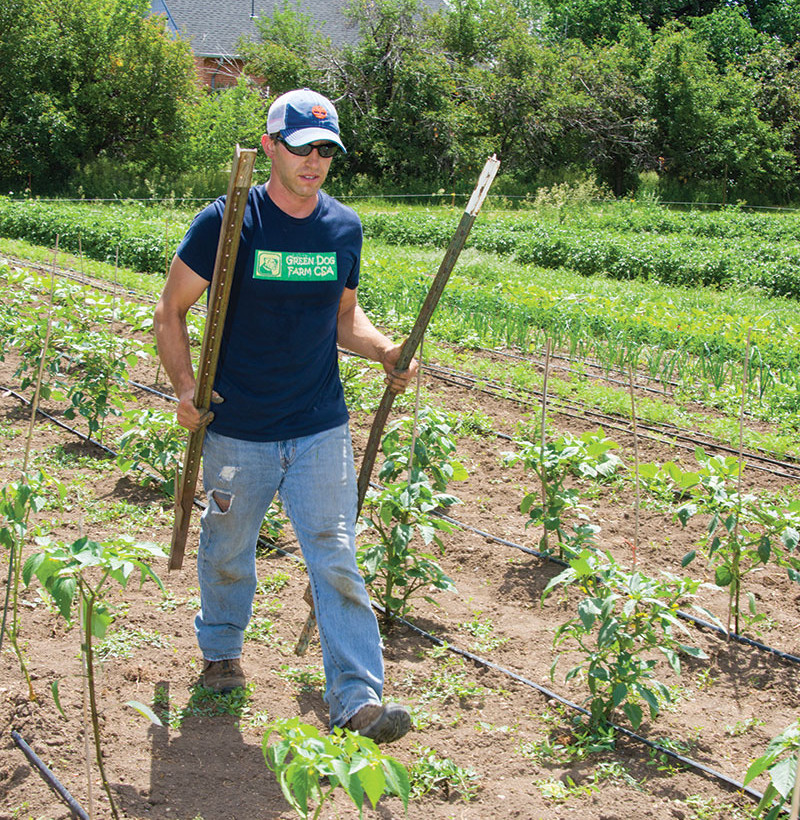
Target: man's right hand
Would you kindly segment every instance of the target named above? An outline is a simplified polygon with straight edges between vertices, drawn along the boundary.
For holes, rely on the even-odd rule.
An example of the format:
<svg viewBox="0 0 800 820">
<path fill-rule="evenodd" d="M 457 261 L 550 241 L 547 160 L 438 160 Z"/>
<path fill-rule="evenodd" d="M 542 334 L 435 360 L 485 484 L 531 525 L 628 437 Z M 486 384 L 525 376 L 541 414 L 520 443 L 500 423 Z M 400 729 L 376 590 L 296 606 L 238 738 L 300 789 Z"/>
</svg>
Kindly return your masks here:
<svg viewBox="0 0 800 820">
<path fill-rule="evenodd" d="M 183 427 L 193 432 L 196 432 L 210 424 L 214 417 L 213 411 L 209 410 L 204 411 L 198 408 L 194 404 L 194 389 L 186 391 L 179 396 L 179 401 L 176 414 L 178 423 Z M 212 403 L 220 403 L 224 400 L 220 395 L 213 391 L 212 396 Z"/>
</svg>

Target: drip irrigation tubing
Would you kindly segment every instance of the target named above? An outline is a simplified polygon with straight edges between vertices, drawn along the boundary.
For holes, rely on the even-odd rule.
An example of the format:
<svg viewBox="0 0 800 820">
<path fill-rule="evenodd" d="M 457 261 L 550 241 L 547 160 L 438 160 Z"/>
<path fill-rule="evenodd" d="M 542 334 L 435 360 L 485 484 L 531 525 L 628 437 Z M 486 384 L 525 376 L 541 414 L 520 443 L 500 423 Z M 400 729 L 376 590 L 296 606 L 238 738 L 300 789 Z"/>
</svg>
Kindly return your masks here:
<svg viewBox="0 0 800 820">
<path fill-rule="evenodd" d="M 704 628 L 742 644 L 747 645 L 791 663 L 800 664 L 800 657 L 783 651 L 734 632 L 729 633 L 724 628 L 681 610 L 676 610 L 676 616 L 693 624 L 699 628 Z M 532 549 L 468 525 L 442 513 L 433 514 L 462 529 L 473 533 L 499 544 L 513 548 L 535 557 L 541 558 L 564 568 L 568 567 L 569 563 L 553 555 Z"/>
<path fill-rule="evenodd" d="M 491 396 L 519 404 L 539 407 L 538 393 L 528 388 L 515 388 L 529 394 L 534 398 L 528 399 L 518 396 L 509 396 L 507 388 L 495 382 L 426 363 L 426 369 L 432 376 L 452 385 L 479 391 Z M 739 456 L 738 450 L 727 445 L 699 437 L 699 433 L 684 433 L 674 426 L 659 427 L 645 422 L 637 422 L 638 428 L 648 430 L 658 435 L 639 434 L 640 438 L 663 443 L 666 437 L 675 446 L 687 450 L 693 450 L 698 446 Z M 783 478 L 800 479 L 800 464 L 779 460 L 758 451 L 749 451 L 744 454 L 749 467 Z M 606 428 L 632 434 L 631 427 L 620 422 L 620 417 L 594 410 L 573 406 L 565 402 L 557 404 L 551 401 L 555 412 L 573 418 L 596 419 Z M 480 385 L 494 385 L 495 389 Z"/>
<path fill-rule="evenodd" d="M 426 370 L 434 377 L 444 382 L 478 391 L 523 405 L 535 403 L 520 397 L 509 397 L 506 389 L 491 379 L 482 379 L 471 374 L 457 371 L 443 366 L 426 363 Z M 663 442 L 659 435 L 671 438 L 676 446 L 691 451 L 698 445 L 720 452 L 738 456 L 738 449 L 699 436 L 697 432 L 683 432 L 676 425 L 657 425 L 639 421 L 638 428 L 657 434 L 641 436 L 652 441 Z M 749 451 L 746 455 L 752 468 L 767 472 L 781 478 L 800 479 L 800 465 L 774 458 L 761 451 Z M 574 418 L 596 418 L 608 428 L 631 434 L 630 427 L 621 423 L 618 416 L 585 408 L 565 402 L 555 402 L 556 412 Z M 135 296 L 143 301 L 154 302 L 153 297 L 120 287 L 112 288 L 110 284 L 66 268 L 58 268 L 60 275 L 108 292 Z M 535 361 L 529 357 L 508 352 L 478 348 L 479 350 L 508 358 L 514 358 L 524 361 Z M 51 271 L 44 266 L 10 257 L 5 257 L 46 273 Z M 172 398 L 144 385 L 130 382 L 138 388 L 166 398 Z M 528 388 L 518 387 L 517 389 L 538 398 L 541 394 Z M 636 388 L 666 395 L 663 391 L 641 385 Z M 478 382 L 496 387 L 477 387 Z M 203 312 L 202 306 L 193 306 L 198 312 Z M 511 440 L 510 436 L 496 434 L 500 437 Z M 600 366 L 584 359 L 591 366 Z M 561 357 L 573 362 L 573 357 Z M 781 469 L 773 469 L 764 465 L 770 465 Z M 615 383 L 624 384 L 611 379 L 607 379 Z M 786 470 L 797 470 L 793 474 Z"/>
<path fill-rule="evenodd" d="M 586 716 L 590 713 L 584 708 L 514 671 L 501 666 L 468 651 L 451 645 L 400 616 L 394 616 L 395 620 L 431 642 L 486 668 L 496 671 Z M 614 723 L 608 723 L 611 728 L 627 737 L 675 760 L 685 766 L 695 770 L 753 798 L 759 802 L 764 795 L 697 761 L 691 759 Z M 89 820 L 81 808 L 45 766 L 38 759 L 23 740 L 17 736 L 15 741 L 36 766 L 45 778 L 62 796 L 78 818 Z M 462 528 L 503 544 L 567 567 L 566 562 L 544 553 L 523 546 L 462 523 L 441 513 L 440 517 Z M 788 654 L 732 633 L 729 637 L 733 639 L 767 651 L 783 659 L 800 663 L 800 658 Z M 66 430 L 114 455 L 114 451 L 39 409 L 39 414 Z M 728 635 L 724 630 L 678 610 L 676 614 L 698 625 Z M 259 537 L 259 544 L 285 557 L 300 561 L 298 557 Z M 6 388 L 3 393 L 12 395 L 26 404 L 31 403 L 15 391 Z M 385 615 L 385 609 L 373 601 L 373 608 Z M 202 509 L 206 506 L 195 498 L 195 505 Z"/>
<path fill-rule="evenodd" d="M 800 657 L 783 651 L 737 633 L 729 633 L 723 628 L 678 609 L 676 615 L 700 628 L 705 628 L 744 645 L 750 646 L 789 662 L 800 664 Z M 565 567 L 567 563 L 549 554 L 540 552 L 476 528 L 443 514 L 439 513 L 439 517 L 461 528 L 501 544 Z M 37 413 L 87 442 L 99 447 L 111 456 L 116 457 L 119 453 L 52 416 L 41 409 L 37 409 Z M 0 387 L 0 392 L 13 396 L 25 404 L 30 404 L 29 400 L 14 390 Z M 171 401 L 177 401 L 177 399 L 142 385 L 146 389 Z M 195 498 L 195 505 L 204 510 L 204 505 Z M 278 548 L 266 542 L 266 546 L 277 550 Z M 158 479 L 157 475 L 151 477 Z"/>
<path fill-rule="evenodd" d="M 565 706 L 586 716 L 591 715 L 586 709 L 512 670 L 508 669 L 468 651 L 452 645 L 400 616 L 393 616 L 393 620 L 433 643 L 488 669 L 491 669 L 543 694 L 546 698 L 555 700 Z M 758 802 L 763 798 L 762 794 L 727 776 L 699 762 L 678 753 L 617 724 L 609 723 L 609 727 L 625 736 L 675 760 L 682 764 L 716 780 L 735 790 L 746 794 Z M 373 603 L 374 608 L 385 614 L 384 608 Z"/>
<path fill-rule="evenodd" d="M 15 743 L 34 767 L 48 784 L 61 798 L 69 808 L 73 816 L 82 820 L 89 820 L 89 816 L 85 811 L 58 779 L 52 771 L 38 756 L 17 731 L 11 730 L 11 736 Z"/>
</svg>

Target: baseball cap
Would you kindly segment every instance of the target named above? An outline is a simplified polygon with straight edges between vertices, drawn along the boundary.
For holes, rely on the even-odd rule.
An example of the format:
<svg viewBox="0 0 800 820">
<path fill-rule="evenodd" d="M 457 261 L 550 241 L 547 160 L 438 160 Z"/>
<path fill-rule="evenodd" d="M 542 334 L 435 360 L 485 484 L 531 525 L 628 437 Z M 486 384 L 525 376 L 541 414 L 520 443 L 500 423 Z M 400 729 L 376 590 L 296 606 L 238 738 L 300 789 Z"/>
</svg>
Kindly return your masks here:
<svg viewBox="0 0 800 820">
<path fill-rule="evenodd" d="M 278 133 L 290 146 L 301 146 L 317 140 L 326 140 L 334 142 L 346 152 L 339 135 L 338 115 L 332 102 L 322 95 L 307 88 L 303 88 L 285 93 L 277 98 L 269 108 L 267 120 L 267 133 L 272 134 Z"/>
</svg>

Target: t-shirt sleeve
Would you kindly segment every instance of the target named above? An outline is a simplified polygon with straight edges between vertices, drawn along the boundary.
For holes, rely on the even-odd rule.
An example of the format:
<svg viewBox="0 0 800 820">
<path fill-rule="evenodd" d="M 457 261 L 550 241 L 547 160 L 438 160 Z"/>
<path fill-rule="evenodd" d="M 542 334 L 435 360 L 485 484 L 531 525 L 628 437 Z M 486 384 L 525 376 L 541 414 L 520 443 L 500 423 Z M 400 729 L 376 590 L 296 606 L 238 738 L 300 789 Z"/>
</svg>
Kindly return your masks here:
<svg viewBox="0 0 800 820">
<path fill-rule="evenodd" d="M 183 239 L 177 249 L 176 254 L 188 267 L 204 279 L 211 281 L 212 279 L 222 221 L 219 203 L 215 202 L 203 209 L 194 219 Z"/>
<path fill-rule="evenodd" d="M 359 219 L 356 216 L 357 230 L 357 252 L 355 260 L 346 280 L 345 287 L 352 290 L 356 289 L 358 285 L 360 276 L 360 269 L 363 240 L 363 230 Z"/>
</svg>

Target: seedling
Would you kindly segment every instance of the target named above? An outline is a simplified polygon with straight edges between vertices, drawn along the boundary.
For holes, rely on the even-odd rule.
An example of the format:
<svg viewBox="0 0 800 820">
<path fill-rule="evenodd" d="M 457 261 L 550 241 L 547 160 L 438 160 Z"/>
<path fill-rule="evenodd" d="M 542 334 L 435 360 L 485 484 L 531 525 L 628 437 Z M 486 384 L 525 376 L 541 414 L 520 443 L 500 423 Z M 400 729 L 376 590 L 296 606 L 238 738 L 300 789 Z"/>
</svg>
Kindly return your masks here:
<svg viewBox="0 0 800 820">
<path fill-rule="evenodd" d="M 125 589 L 132 573 L 138 570 L 141 584 L 151 578 L 163 591 L 163 584 L 147 563 L 148 559 L 165 556 L 163 550 L 155 544 L 134 543 L 120 539 L 116 541 L 98 543 L 83 537 L 69 545 L 50 543 L 27 560 L 22 572 L 25 583 L 29 585 L 34 574 L 56 603 L 60 613 L 67 622 L 71 622 L 73 603 L 77 592 L 79 609 L 81 613 L 81 648 L 87 680 L 97 765 L 114 819 L 119 817 L 106 775 L 102 756 L 98 707 L 95 686 L 93 637 L 103 638 L 112 619 L 110 609 L 105 599 L 110 581 L 115 580 Z"/>
<path fill-rule="evenodd" d="M 341 787 L 359 810 L 359 817 L 362 817 L 365 794 L 374 808 L 383 794 L 399 796 L 407 810 L 409 791 L 408 772 L 398 761 L 382 753 L 373 741 L 358 734 L 337 727 L 331 735 L 323 735 L 316 727 L 301 723 L 298 718 L 275 720 L 268 728 L 262 742 L 262 750 L 267 767 L 275 774 L 286 800 L 301 818 L 317 820 L 321 815 L 322 808 L 337 788 Z M 274 733 L 278 736 L 277 742 L 270 745 L 269 740 Z"/>
<path fill-rule="evenodd" d="M 410 795 L 414 799 L 418 799 L 434 791 L 441 791 L 445 800 L 450 800 L 453 795 L 458 795 L 463 802 L 468 802 L 476 796 L 479 789 L 478 774 L 472 769 L 458 766 L 452 759 L 440 757 L 431 747 L 416 746 L 415 751 L 419 758 L 409 768 Z"/>
</svg>

